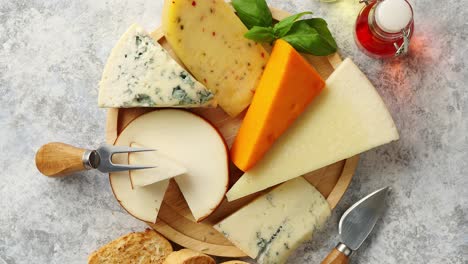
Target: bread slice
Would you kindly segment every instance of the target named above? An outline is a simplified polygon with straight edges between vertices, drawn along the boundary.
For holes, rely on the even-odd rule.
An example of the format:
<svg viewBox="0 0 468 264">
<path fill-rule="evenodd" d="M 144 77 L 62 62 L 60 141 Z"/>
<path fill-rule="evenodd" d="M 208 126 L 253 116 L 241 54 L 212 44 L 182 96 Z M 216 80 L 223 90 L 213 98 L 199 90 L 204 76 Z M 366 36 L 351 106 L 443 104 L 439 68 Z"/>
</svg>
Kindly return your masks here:
<svg viewBox="0 0 468 264">
<path fill-rule="evenodd" d="M 147 229 L 143 232 L 131 233 L 121 237 L 107 244 L 91 254 L 88 260 L 89 264 L 125 263 L 132 264 L 130 263 L 147 264 L 162 264 L 165 259 L 173 250 L 171 245 L 168 240 L 154 230 Z"/>
<path fill-rule="evenodd" d="M 221 264 L 250 264 L 250 263 L 238 260 L 233 260 L 229 261 L 220 263 Z"/>
<path fill-rule="evenodd" d="M 215 260 L 209 256 L 199 252 L 188 249 L 181 249 L 181 250 L 173 252 L 169 255 L 163 263 L 164 264 L 216 264 Z"/>
</svg>

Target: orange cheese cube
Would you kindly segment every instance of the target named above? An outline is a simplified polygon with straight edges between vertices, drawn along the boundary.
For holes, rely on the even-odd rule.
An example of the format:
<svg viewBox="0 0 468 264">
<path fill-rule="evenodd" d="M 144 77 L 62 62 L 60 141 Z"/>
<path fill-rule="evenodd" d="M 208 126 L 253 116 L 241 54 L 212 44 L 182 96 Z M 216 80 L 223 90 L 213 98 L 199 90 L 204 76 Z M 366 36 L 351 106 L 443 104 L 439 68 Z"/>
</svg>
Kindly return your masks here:
<svg viewBox="0 0 468 264">
<path fill-rule="evenodd" d="M 324 81 L 312 66 L 290 45 L 281 39 L 276 41 L 272 53 L 258 86 L 250 106 L 242 123 L 238 133 L 231 149 L 231 158 L 233 162 L 239 169 L 246 171 L 255 165 L 281 135 L 305 109 L 312 100 L 321 92 L 325 85 Z"/>
</svg>

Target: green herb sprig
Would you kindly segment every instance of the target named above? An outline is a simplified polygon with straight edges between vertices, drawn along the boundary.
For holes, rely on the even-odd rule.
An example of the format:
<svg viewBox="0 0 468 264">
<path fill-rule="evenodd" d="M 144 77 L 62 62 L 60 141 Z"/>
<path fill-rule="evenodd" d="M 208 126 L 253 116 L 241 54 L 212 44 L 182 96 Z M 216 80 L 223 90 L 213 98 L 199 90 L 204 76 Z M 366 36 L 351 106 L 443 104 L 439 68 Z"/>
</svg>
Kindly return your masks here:
<svg viewBox="0 0 468 264">
<path fill-rule="evenodd" d="M 244 36 L 249 39 L 259 42 L 263 42 L 270 43 L 277 39 L 282 39 L 289 42 L 297 51 L 312 54 L 318 56 L 327 56 L 337 51 L 337 45 L 331 33 L 325 20 L 321 18 L 300 19 L 304 16 L 312 14 L 312 12 L 304 12 L 292 15 L 280 21 L 274 25 L 272 15 L 265 0 L 232 0 L 232 4 L 242 22 L 246 25 L 249 30 Z"/>
</svg>

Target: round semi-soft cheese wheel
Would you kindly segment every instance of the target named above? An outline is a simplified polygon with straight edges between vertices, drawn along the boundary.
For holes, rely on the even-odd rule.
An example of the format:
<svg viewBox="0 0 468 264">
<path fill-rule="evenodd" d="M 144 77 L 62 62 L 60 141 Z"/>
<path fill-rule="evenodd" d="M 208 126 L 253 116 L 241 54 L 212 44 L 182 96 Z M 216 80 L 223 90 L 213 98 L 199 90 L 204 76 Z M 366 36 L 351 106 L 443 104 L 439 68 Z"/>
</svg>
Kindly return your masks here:
<svg viewBox="0 0 468 264">
<path fill-rule="evenodd" d="M 200 221 L 212 213 L 222 201 L 228 186 L 229 178 L 227 148 L 222 137 L 210 123 L 195 114 L 183 110 L 165 109 L 155 111 L 142 115 L 131 122 L 122 132 L 116 140 L 115 145 L 129 146 L 134 142 L 147 148 L 152 148 L 172 159 L 177 161 L 187 169 L 187 173 L 174 177 L 195 219 Z M 110 181 L 115 196 L 122 206 L 133 216 L 146 222 L 155 222 L 167 185 L 166 181 L 139 188 L 132 189 L 129 172 L 110 173 Z M 116 155 L 113 160 L 116 163 L 127 163 L 127 155 Z"/>
</svg>

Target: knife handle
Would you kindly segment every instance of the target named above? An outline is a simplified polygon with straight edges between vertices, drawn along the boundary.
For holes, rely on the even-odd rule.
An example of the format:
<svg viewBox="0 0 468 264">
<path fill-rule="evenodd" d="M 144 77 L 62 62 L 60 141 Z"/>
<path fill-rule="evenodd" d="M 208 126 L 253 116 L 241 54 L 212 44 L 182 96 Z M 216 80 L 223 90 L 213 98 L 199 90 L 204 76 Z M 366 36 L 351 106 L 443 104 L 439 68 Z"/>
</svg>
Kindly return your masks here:
<svg viewBox="0 0 468 264">
<path fill-rule="evenodd" d="M 349 260 L 349 256 L 351 255 L 352 251 L 345 244 L 341 243 L 339 243 L 327 256 L 321 263 L 322 264 L 348 264 Z"/>
<path fill-rule="evenodd" d="M 37 169 L 43 174 L 50 177 L 57 177 L 89 169 L 85 162 L 85 159 L 88 152 L 90 152 L 85 149 L 79 148 L 63 143 L 53 142 L 44 145 L 38 150 L 35 157 L 35 161 Z"/>
</svg>

